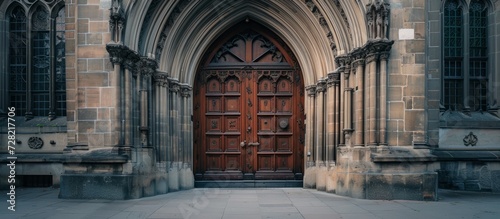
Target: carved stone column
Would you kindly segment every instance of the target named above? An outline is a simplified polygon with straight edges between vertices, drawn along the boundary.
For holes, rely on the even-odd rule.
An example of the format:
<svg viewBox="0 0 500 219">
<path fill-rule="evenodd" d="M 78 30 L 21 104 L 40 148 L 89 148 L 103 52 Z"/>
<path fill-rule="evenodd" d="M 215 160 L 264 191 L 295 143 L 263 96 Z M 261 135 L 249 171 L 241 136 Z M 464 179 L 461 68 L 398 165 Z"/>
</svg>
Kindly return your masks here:
<svg viewBox="0 0 500 219">
<path fill-rule="evenodd" d="M 132 132 L 132 110 L 133 106 L 132 101 L 132 90 L 133 92 L 132 83 L 132 79 L 133 71 L 137 70 L 136 64 L 140 59 L 140 58 L 137 52 L 131 50 L 127 50 L 129 51 L 124 56 L 124 66 L 125 70 L 124 79 L 124 98 L 123 102 L 124 112 L 124 122 L 123 127 L 124 145 L 130 147 L 133 145 Z"/>
<path fill-rule="evenodd" d="M 306 134 L 306 144 L 305 152 L 307 155 L 307 167 L 314 166 L 316 160 L 314 150 L 315 152 L 315 148 L 313 147 L 314 143 L 314 138 L 315 112 L 314 108 L 315 104 L 316 86 L 317 85 L 310 85 L 305 88 L 307 92 L 308 96 L 306 99 L 307 112 L 306 117 L 307 122 L 306 127 L 306 132 L 309 134 Z"/>
<path fill-rule="evenodd" d="M 112 143 L 114 146 L 123 145 L 123 140 L 121 137 L 122 129 L 121 120 L 121 102 L 122 98 L 121 93 L 121 71 L 123 59 L 123 56 L 128 50 L 123 44 L 111 42 L 106 45 L 106 49 L 110 55 L 110 60 L 113 65 L 114 70 L 111 74 L 111 79 L 110 86 L 114 88 L 114 101 L 113 107 L 114 111 L 112 119 Z"/>
<path fill-rule="evenodd" d="M 355 71 L 356 83 L 356 87 L 354 101 L 354 125 L 355 133 L 354 146 L 364 146 L 364 108 L 365 110 L 364 101 L 364 94 L 363 96 L 364 90 L 364 59 L 356 59 L 352 64 L 353 68 Z"/>
<path fill-rule="evenodd" d="M 335 94 L 336 96 L 334 85 L 334 72 L 328 74 L 327 83 L 327 88 L 326 97 L 327 95 L 326 112 L 327 119 L 326 124 L 326 153 L 325 160 L 332 164 L 335 160 L 334 150 L 335 146 L 335 110 L 336 112 L 335 105 Z"/>
<path fill-rule="evenodd" d="M 365 115 L 366 120 L 368 124 L 367 126 L 367 131 L 368 137 L 366 138 L 369 145 L 377 145 L 376 126 L 376 120 L 377 122 L 376 114 L 377 106 L 376 108 L 377 88 L 376 79 L 377 74 L 376 69 L 378 55 L 374 50 L 368 54 L 366 60 L 368 68 L 367 75 L 365 79 L 365 84 L 367 87 L 365 94 L 366 101 L 365 102 L 365 106 L 368 110 L 367 116 Z"/>
<path fill-rule="evenodd" d="M 326 87 L 326 82 L 324 79 L 320 79 L 316 86 L 316 105 L 315 103 L 316 116 L 315 120 L 316 122 L 315 126 L 316 126 L 315 140 L 316 148 L 316 165 L 324 165 L 324 152 L 325 148 L 324 139 L 324 124 L 325 120 L 324 109 L 324 99 Z"/>
<path fill-rule="evenodd" d="M 169 113 L 170 119 L 169 123 L 170 129 L 170 144 L 168 147 L 171 153 L 170 157 L 169 180 L 169 191 L 177 191 L 180 189 L 179 166 L 180 161 L 179 152 L 179 145 L 180 129 L 181 127 L 179 123 L 180 122 L 178 113 L 179 107 L 179 99 L 180 85 L 178 79 L 169 78 L 169 96 L 170 104 Z"/>
<path fill-rule="evenodd" d="M 140 90 L 140 97 L 141 95 L 140 104 L 140 127 L 139 127 L 141 135 L 141 146 L 146 147 L 150 146 L 149 143 L 149 130 L 150 132 L 149 123 L 149 94 L 150 90 L 149 83 L 150 79 L 156 72 L 157 64 L 155 60 L 148 58 L 141 58 L 139 67 L 140 69 L 140 75 L 143 79 L 142 86 Z"/>
<path fill-rule="evenodd" d="M 162 162 L 167 162 L 167 148 L 168 124 L 165 119 L 169 118 L 165 115 L 167 113 L 166 106 L 166 102 L 168 98 L 167 96 L 168 82 L 168 75 L 164 73 L 158 73 L 154 75 L 156 87 L 156 119 L 156 137 L 157 141 L 156 145 L 158 153 L 158 157 L 157 161 Z"/>
<path fill-rule="evenodd" d="M 176 79 L 169 79 L 169 84 L 171 85 L 169 88 L 171 100 L 170 115 L 171 136 L 171 146 L 173 154 L 172 160 L 170 161 L 174 162 L 178 162 L 180 161 L 179 152 L 179 144 L 180 130 L 179 107 L 179 99 L 180 85 L 178 80 Z"/>
<path fill-rule="evenodd" d="M 192 137 L 191 120 L 190 116 L 191 112 L 189 108 L 189 103 L 191 99 L 191 95 L 192 87 L 187 84 L 182 84 L 180 92 L 182 100 L 182 111 L 181 109 L 182 115 L 182 132 L 183 150 L 182 161 L 190 166 L 192 165 L 191 161 L 192 151 Z"/>
<path fill-rule="evenodd" d="M 380 102 L 379 104 L 380 110 L 380 115 L 379 136 L 379 144 L 382 145 L 387 145 L 386 133 L 387 129 L 387 63 L 389 55 L 389 52 L 382 52 L 380 56 L 380 99 L 379 97 Z"/>
<path fill-rule="evenodd" d="M 334 142 L 335 146 L 334 150 L 336 154 L 336 150 L 335 148 L 339 146 L 340 142 L 341 133 L 340 114 L 340 110 L 341 106 L 340 101 L 340 73 L 336 71 L 333 75 L 333 85 L 334 95 L 333 93 L 334 99 L 334 113 L 335 111 L 334 118 Z"/>
</svg>

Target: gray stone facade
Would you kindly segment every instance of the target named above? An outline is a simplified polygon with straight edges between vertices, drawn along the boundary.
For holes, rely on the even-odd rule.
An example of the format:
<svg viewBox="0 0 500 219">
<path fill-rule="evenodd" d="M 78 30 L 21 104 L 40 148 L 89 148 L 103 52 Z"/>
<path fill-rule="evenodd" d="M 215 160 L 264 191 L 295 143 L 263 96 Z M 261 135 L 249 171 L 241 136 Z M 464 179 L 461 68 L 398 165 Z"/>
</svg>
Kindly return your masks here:
<svg viewBox="0 0 500 219">
<path fill-rule="evenodd" d="M 250 19 L 269 28 L 285 41 L 299 62 L 305 85 L 305 135 L 303 187 L 362 199 L 392 199 L 437 200 L 437 187 L 500 192 L 500 174 L 500 123 L 497 99 L 500 94 L 500 63 L 499 40 L 500 0 L 485 0 L 488 10 L 488 111 L 456 111 L 443 109 L 443 9 L 445 0 L 366 0 L 352 1 L 300 0 L 254 1 L 232 0 L 215 1 L 105 0 L 27 1 L 6 0 L 0 3 L 0 34 L 9 36 L 9 13 L 16 5 L 29 12 L 39 5 L 54 7 L 58 4 L 65 7 L 66 115 L 49 120 L 41 115 L 26 119 L 22 114 L 17 117 L 16 148 L 18 175 L 51 175 L 53 186 L 61 188 L 60 198 L 90 198 L 129 199 L 194 188 L 195 183 L 193 172 L 193 85 L 199 66 L 209 47 L 225 30 L 246 19 Z M 0 39 L 0 125 L 0 142 L 8 142 L 6 111 L 9 106 L 9 59 L 9 42 Z M 1 179 L 8 170 L 7 146 L 0 144 Z M 30 137 L 39 137 L 45 144 L 36 150 L 28 146 Z M 477 138 L 474 146 L 463 144 L 472 138 Z M 2 179 L 0 186 L 7 186 Z"/>
</svg>

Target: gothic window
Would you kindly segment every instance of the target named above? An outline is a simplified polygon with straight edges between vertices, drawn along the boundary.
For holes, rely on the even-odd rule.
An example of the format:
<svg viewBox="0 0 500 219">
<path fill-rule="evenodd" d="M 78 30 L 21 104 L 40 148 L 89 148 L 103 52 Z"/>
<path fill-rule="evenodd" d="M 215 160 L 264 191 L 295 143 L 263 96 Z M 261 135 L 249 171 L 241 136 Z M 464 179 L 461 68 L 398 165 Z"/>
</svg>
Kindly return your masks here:
<svg viewBox="0 0 500 219">
<path fill-rule="evenodd" d="M 474 0 L 470 2 L 469 13 L 469 107 L 475 111 L 481 110 L 485 111 L 487 106 L 487 87 L 488 83 L 487 66 L 487 30 L 486 7 L 484 1 Z"/>
<path fill-rule="evenodd" d="M 27 20 L 25 11 L 20 7 L 15 7 L 10 14 L 9 26 L 10 30 L 9 41 L 9 69 L 10 73 L 9 82 L 10 105 L 16 108 L 18 114 L 23 115 L 26 113 L 26 105 L 27 97 L 26 99 L 27 77 L 27 43 L 26 22 Z"/>
<path fill-rule="evenodd" d="M 487 63 L 488 59 L 487 52 L 487 6 L 484 0 L 471 0 L 469 5 L 462 5 L 462 1 L 454 0 L 447 0 L 444 6 L 443 17 L 443 105 L 448 110 L 458 110 L 483 111 L 487 110 L 487 102 L 488 72 Z"/>
<path fill-rule="evenodd" d="M 16 7 L 10 12 L 9 19 L 9 92 L 10 101 L 9 105 L 16 107 L 17 115 L 24 115 L 28 118 L 35 116 L 48 116 L 53 119 L 56 116 L 66 116 L 66 94 L 65 61 L 65 16 L 64 7 L 57 9 L 56 13 L 51 13 L 44 5 L 40 4 L 33 9 L 32 13 L 27 12 L 20 7 Z M 30 13 L 31 17 L 26 16 Z"/>
<path fill-rule="evenodd" d="M 457 1 L 448 1 L 445 6 L 444 13 L 444 56 L 444 105 L 447 109 L 458 110 L 462 110 L 463 106 L 463 75 L 462 71 L 463 67 L 463 32 L 462 28 L 463 24 L 462 13 L 462 7 L 456 3 Z"/>
</svg>

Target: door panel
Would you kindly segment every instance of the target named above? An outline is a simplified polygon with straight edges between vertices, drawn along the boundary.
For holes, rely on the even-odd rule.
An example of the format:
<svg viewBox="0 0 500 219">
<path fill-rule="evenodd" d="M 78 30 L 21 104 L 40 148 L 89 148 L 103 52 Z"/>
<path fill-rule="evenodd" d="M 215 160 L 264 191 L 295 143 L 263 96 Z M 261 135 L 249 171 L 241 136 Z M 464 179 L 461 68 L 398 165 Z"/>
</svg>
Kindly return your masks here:
<svg viewBox="0 0 500 219">
<path fill-rule="evenodd" d="M 303 168 L 303 140 L 304 136 L 303 85 L 301 78 L 300 71 L 289 65 L 291 57 L 282 52 L 285 48 L 275 45 L 276 42 L 252 31 L 238 34 L 219 49 L 197 75 L 195 85 L 194 112 L 193 116 L 194 130 L 194 168 L 197 180 L 224 179 L 301 179 Z"/>
</svg>

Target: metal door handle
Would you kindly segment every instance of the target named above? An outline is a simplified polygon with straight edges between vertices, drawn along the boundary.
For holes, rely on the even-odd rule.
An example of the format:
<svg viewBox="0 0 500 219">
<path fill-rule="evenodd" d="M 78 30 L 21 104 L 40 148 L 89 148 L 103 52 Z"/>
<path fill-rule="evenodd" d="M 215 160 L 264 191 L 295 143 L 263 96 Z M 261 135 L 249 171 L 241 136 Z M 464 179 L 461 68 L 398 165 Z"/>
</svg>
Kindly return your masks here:
<svg viewBox="0 0 500 219">
<path fill-rule="evenodd" d="M 249 145 L 247 146 L 258 146 L 261 144 L 257 142 L 251 142 L 247 144 Z"/>
</svg>

